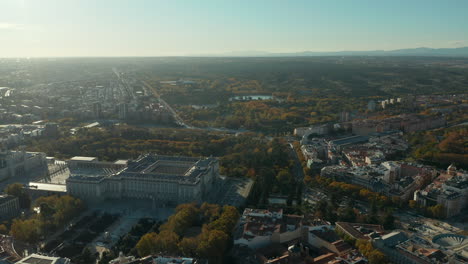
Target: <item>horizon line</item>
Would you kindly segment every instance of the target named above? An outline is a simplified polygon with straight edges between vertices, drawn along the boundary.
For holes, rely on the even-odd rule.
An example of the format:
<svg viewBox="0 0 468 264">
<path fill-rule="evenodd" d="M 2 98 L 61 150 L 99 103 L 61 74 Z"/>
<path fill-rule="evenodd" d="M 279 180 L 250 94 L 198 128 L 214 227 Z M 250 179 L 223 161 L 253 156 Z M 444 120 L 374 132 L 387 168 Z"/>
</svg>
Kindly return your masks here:
<svg viewBox="0 0 468 264">
<path fill-rule="evenodd" d="M 355 53 L 376 52 L 392 52 L 406 50 L 414 50 L 421 49 L 436 50 L 445 49 L 452 50 L 468 48 L 468 46 L 458 47 L 433 48 L 421 46 L 423 47 L 391 49 L 355 50 L 322 51 L 307 50 L 278 52 L 255 50 L 250 50 L 230 51 L 215 53 L 194 54 L 174 55 L 93 55 L 89 56 L 71 55 L 60 56 L 55 55 L 49 56 L 1 56 L 0 59 L 14 59 L 47 58 L 51 59 L 56 58 L 203 58 L 224 57 L 229 58 L 242 57 L 246 58 L 250 57 L 255 58 L 270 57 L 276 55 L 279 57 L 324 57 L 345 56 L 350 57 L 357 56 L 355 57 L 363 56 L 370 57 L 372 56 L 383 57 L 387 56 L 392 57 L 402 56 L 407 57 L 467 57 L 464 55 L 454 55 L 450 56 L 444 55 L 387 55 L 365 55 L 339 54 L 349 52 L 350 53 L 357 52 Z M 264 54 L 252 55 L 241 55 L 241 53 L 262 53 Z M 302 53 L 318 53 L 314 56 L 306 55 L 299 55 Z M 330 54 L 319 54 L 322 53 L 336 53 L 336 55 Z M 237 53 L 240 55 L 235 55 Z"/>
</svg>

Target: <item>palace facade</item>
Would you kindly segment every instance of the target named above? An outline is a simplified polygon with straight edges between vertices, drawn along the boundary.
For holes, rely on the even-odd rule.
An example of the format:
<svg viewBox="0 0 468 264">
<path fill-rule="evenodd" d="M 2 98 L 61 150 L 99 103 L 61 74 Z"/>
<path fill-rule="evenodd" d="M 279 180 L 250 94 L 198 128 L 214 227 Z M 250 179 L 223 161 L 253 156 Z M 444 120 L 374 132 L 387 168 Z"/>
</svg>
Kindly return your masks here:
<svg viewBox="0 0 468 264">
<path fill-rule="evenodd" d="M 189 202 L 202 202 L 211 190 L 216 179 L 219 175 L 219 161 L 215 158 L 201 158 L 166 156 L 148 154 L 131 161 L 119 161 L 115 163 L 107 162 L 100 162 L 95 159 L 87 157 L 76 157 L 70 161 L 71 176 L 66 180 L 67 192 L 71 195 L 90 201 L 96 201 L 108 199 L 124 199 L 128 198 L 149 199 L 158 202 L 175 204 Z"/>
</svg>

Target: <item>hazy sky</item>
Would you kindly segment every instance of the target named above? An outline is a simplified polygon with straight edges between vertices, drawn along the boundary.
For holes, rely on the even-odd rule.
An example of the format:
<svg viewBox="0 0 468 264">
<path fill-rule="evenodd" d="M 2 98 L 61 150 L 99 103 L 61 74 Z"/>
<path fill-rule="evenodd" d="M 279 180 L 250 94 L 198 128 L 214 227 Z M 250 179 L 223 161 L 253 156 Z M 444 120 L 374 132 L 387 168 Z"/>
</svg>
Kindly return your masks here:
<svg viewBox="0 0 468 264">
<path fill-rule="evenodd" d="M 220 53 L 235 51 L 262 51 L 277 52 L 393 49 L 421 47 L 455 47 L 468 46 L 468 0 L 462 0 L 255 0 L 82 0 L 0 0 L 0 57 L 53 56 L 163 56 Z"/>
</svg>

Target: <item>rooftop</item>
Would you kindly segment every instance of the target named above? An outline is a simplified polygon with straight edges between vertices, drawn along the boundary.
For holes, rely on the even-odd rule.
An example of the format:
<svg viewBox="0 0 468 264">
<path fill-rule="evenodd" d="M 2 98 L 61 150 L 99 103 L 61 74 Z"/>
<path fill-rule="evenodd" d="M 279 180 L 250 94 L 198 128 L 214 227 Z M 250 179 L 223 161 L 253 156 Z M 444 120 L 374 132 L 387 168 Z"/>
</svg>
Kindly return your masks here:
<svg viewBox="0 0 468 264">
<path fill-rule="evenodd" d="M 391 247 L 396 245 L 408 239 L 404 233 L 400 231 L 396 231 L 382 236 L 382 240 L 384 241 L 385 245 Z"/>
<path fill-rule="evenodd" d="M 91 128 L 99 126 L 101 124 L 99 122 L 95 122 L 84 126 L 84 128 Z"/>
<path fill-rule="evenodd" d="M 315 229 L 308 232 L 312 233 L 318 237 L 330 243 L 333 243 L 341 240 L 341 239 L 334 230 L 325 228 L 323 229 Z"/>
<path fill-rule="evenodd" d="M 76 156 L 69 159 L 72 161 L 84 161 L 91 162 L 99 160 L 96 158 L 98 157 L 90 157 L 80 156 Z"/>
<path fill-rule="evenodd" d="M 16 197 L 11 195 L 5 194 L 0 194 L 0 204 L 7 202 L 16 198 Z"/>
<path fill-rule="evenodd" d="M 211 166 L 218 160 L 214 158 L 201 158 L 170 156 L 165 156 L 152 154 L 148 154 L 127 162 L 127 166 L 120 170 L 105 167 L 99 168 L 81 168 L 72 170 L 72 176 L 67 180 L 101 181 L 100 180 L 111 177 L 114 178 L 153 179 L 176 182 L 188 184 L 195 184 L 199 181 L 201 176 L 206 174 L 211 170 Z M 78 157 L 81 158 L 91 158 L 89 157 Z"/>
<path fill-rule="evenodd" d="M 351 137 L 343 138 L 330 141 L 331 144 L 336 145 L 345 145 L 349 144 L 365 142 L 368 141 L 369 137 L 365 136 L 353 136 Z"/>
<path fill-rule="evenodd" d="M 383 234 L 384 230 L 382 226 L 381 225 L 367 224 L 356 223 L 340 222 L 336 222 L 336 226 L 340 227 L 356 239 L 369 239 L 369 235 L 375 232 L 381 234 Z"/>
<path fill-rule="evenodd" d="M 176 161 L 158 160 L 151 166 L 144 172 L 157 173 L 167 174 L 178 175 L 185 175 L 188 171 L 193 165 L 193 162 Z"/>
<path fill-rule="evenodd" d="M 117 160 L 113 163 L 117 164 L 126 165 L 128 162 L 128 160 L 124 160 L 120 159 L 122 160 Z"/>
<path fill-rule="evenodd" d="M 246 208 L 243 214 L 242 218 L 245 223 L 243 227 L 243 234 L 238 234 L 248 239 L 254 236 L 269 236 L 276 232 L 281 233 L 288 231 L 292 231 L 302 226 L 303 216 L 295 215 L 286 215 L 282 213 L 282 209 L 270 210 L 258 209 L 254 209 Z"/>
<path fill-rule="evenodd" d="M 455 176 L 453 177 L 444 183 L 447 184 L 445 185 L 459 189 L 467 189 L 468 187 L 468 176 L 462 177 L 464 176 Z"/>
<path fill-rule="evenodd" d="M 153 257 L 153 259 L 154 263 L 163 264 L 190 264 L 195 263 L 195 259 L 191 258 L 181 257 L 172 257 L 160 256 L 156 256 L 158 257 Z"/>
<path fill-rule="evenodd" d="M 45 183 L 35 182 L 29 182 L 29 189 L 52 192 L 61 192 L 66 193 L 66 185 L 54 184 Z"/>
<path fill-rule="evenodd" d="M 35 254 L 33 254 L 15 263 L 18 264 L 66 264 L 70 263 L 70 260 L 65 258 L 56 257 L 52 257 Z"/>
<path fill-rule="evenodd" d="M 243 213 L 243 216 L 248 216 L 254 214 L 262 214 L 267 215 L 275 213 L 281 215 L 283 214 L 283 209 L 274 209 L 276 208 L 268 209 L 258 209 L 246 208 Z"/>
</svg>

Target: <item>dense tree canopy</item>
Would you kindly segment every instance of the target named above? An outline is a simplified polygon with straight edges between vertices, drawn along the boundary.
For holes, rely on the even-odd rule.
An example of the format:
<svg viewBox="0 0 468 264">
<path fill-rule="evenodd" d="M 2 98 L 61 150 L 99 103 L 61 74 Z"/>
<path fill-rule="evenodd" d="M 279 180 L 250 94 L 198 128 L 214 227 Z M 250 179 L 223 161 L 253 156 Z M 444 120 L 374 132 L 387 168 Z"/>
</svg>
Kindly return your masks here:
<svg viewBox="0 0 468 264">
<path fill-rule="evenodd" d="M 182 254 L 186 256 L 196 256 L 208 259 L 214 263 L 222 263 L 222 258 L 229 244 L 232 231 L 239 217 L 239 213 L 235 207 L 229 206 L 221 207 L 218 205 L 204 203 L 200 206 L 193 204 L 182 204 L 177 207 L 174 214 L 170 217 L 166 223 L 161 226 L 159 233 L 153 232 L 145 234 L 136 245 L 139 256 L 145 256 L 151 254 L 160 253 L 177 255 Z M 186 231 L 195 227 L 199 227 L 202 231 L 195 235 Z"/>
<path fill-rule="evenodd" d="M 21 208 L 29 208 L 31 203 L 31 200 L 27 192 L 23 187 L 23 184 L 19 183 L 14 183 L 9 185 L 4 189 L 5 193 L 19 198 L 19 203 Z"/>
<path fill-rule="evenodd" d="M 456 165 L 463 168 L 468 168 L 468 129 L 465 125 L 460 127 L 450 128 L 445 129 L 419 132 L 408 135 L 408 140 L 412 147 L 412 151 L 410 157 L 417 160 L 431 164 L 447 167 L 452 163 L 458 164 Z"/>
<path fill-rule="evenodd" d="M 55 196 L 39 197 L 34 203 L 34 207 L 37 207 L 40 211 L 36 214 L 32 214 L 29 218 L 23 219 L 14 219 L 11 226 L 10 234 L 19 240 L 31 243 L 36 242 L 39 238 L 55 231 L 66 224 L 72 219 L 81 213 L 85 207 L 84 203 L 80 200 L 67 195 L 59 197 Z"/>
</svg>

